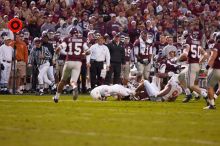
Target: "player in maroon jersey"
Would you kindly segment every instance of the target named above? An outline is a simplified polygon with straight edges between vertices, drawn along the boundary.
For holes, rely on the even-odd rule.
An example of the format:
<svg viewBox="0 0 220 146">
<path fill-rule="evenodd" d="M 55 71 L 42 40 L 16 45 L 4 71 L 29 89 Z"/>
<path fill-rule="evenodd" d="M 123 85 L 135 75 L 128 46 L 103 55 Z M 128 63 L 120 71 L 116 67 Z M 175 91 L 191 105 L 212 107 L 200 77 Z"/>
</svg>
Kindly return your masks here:
<svg viewBox="0 0 220 146">
<path fill-rule="evenodd" d="M 130 38 L 129 36 L 125 36 L 124 38 L 124 42 L 123 46 L 125 50 L 125 65 L 122 69 L 121 75 L 122 79 L 124 85 L 127 85 L 129 79 L 130 69 L 131 58 L 132 48 L 133 47 L 131 43 L 130 42 Z"/>
<path fill-rule="evenodd" d="M 207 71 L 208 70 L 207 87 L 208 93 L 208 97 L 209 105 L 203 109 L 215 109 L 214 96 L 214 88 L 218 83 L 220 80 L 220 31 L 215 37 L 215 44 L 211 50 L 211 56 L 209 58 L 208 65 L 206 67 Z"/>
<path fill-rule="evenodd" d="M 136 58 L 137 64 L 137 68 L 139 73 L 143 75 L 144 79 L 148 79 L 150 74 L 151 64 L 150 64 L 152 56 L 152 44 L 153 38 L 152 40 L 152 35 L 146 31 L 142 31 L 139 39 L 136 40 L 134 44 L 134 53 Z"/>
<path fill-rule="evenodd" d="M 184 78 L 186 81 L 186 88 L 188 88 L 192 91 L 194 91 L 205 97 L 207 96 L 207 93 L 199 88 L 199 86 L 194 82 L 198 80 L 198 76 L 200 69 L 200 63 L 202 63 L 206 58 L 207 60 L 207 54 L 203 48 L 201 46 L 200 40 L 200 36 L 198 31 L 195 31 L 190 34 L 186 40 L 186 44 L 182 47 L 184 47 L 183 54 L 181 55 L 179 59 L 180 61 L 183 60 L 187 58 L 188 66 L 189 67 L 180 73 L 180 77 L 182 77 L 182 81 Z M 190 93 L 190 91 L 186 91 L 187 96 L 186 97 L 183 101 L 184 103 L 189 101 L 192 97 L 192 96 Z"/>
<path fill-rule="evenodd" d="M 82 64 L 81 59 L 84 55 L 84 47 L 83 49 L 84 42 L 83 38 L 79 34 L 76 28 L 72 28 L 70 31 L 70 36 L 65 38 L 58 48 L 57 47 L 56 53 L 61 53 L 67 56 L 66 57 L 66 58 L 63 70 L 62 76 L 57 88 L 57 92 L 53 99 L 55 103 L 58 103 L 59 97 L 62 91 L 65 84 L 67 84 L 68 79 L 70 76 L 70 85 L 72 86 L 73 90 L 73 100 L 76 100 L 78 96 L 78 94 L 77 81 L 80 73 L 81 67 Z"/>
<path fill-rule="evenodd" d="M 158 74 L 157 72 L 156 77 L 160 78 L 162 79 L 159 79 L 161 83 L 161 88 L 163 88 L 167 83 L 170 78 L 170 76 L 168 74 L 171 72 L 176 74 L 179 69 L 179 64 L 178 66 L 175 58 L 176 56 L 176 50 L 172 49 L 170 49 L 168 53 L 168 56 L 162 60 L 160 61 L 158 69 Z"/>
</svg>

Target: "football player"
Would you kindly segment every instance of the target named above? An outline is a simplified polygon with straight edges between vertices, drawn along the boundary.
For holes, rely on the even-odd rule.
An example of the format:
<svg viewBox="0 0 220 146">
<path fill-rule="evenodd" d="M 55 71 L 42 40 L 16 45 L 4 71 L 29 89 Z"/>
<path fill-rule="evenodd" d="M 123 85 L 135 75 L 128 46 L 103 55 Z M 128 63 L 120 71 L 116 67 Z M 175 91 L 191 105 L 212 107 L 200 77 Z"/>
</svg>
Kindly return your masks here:
<svg viewBox="0 0 220 146">
<path fill-rule="evenodd" d="M 156 79 L 158 78 L 153 78 L 153 82 L 151 83 L 147 80 L 143 80 L 145 81 L 141 83 L 135 91 L 136 92 L 135 97 L 138 97 L 143 100 L 157 101 L 161 102 L 168 101 L 168 102 L 175 101 L 178 96 L 182 93 L 182 88 L 180 85 L 179 79 L 178 78 L 178 74 L 170 73 L 169 76 L 172 76 L 170 80 L 168 82 L 166 86 L 165 86 L 163 90 L 159 90 L 158 86 L 158 82 Z M 144 95 L 143 93 L 144 90 Z"/>
<path fill-rule="evenodd" d="M 151 64 L 152 54 L 152 50 L 153 46 L 152 45 L 153 39 L 151 34 L 146 31 L 142 31 L 140 36 L 139 39 L 136 40 L 134 44 L 134 52 L 136 60 L 138 72 L 143 75 L 144 79 L 148 79 L 150 74 Z"/>
<path fill-rule="evenodd" d="M 186 44 L 184 45 L 184 49 L 182 54 L 179 58 L 180 61 L 184 61 L 187 60 L 188 65 L 187 69 L 186 69 L 180 73 L 180 77 L 182 80 L 186 80 L 186 84 L 184 88 L 188 88 L 192 91 L 194 91 L 198 93 L 204 97 L 204 99 L 207 95 L 207 93 L 203 90 L 201 90 L 199 86 L 194 82 L 198 80 L 198 76 L 200 69 L 200 65 L 206 58 L 207 60 L 207 54 L 203 48 L 201 46 L 201 41 L 200 43 L 201 37 L 199 36 L 201 36 L 199 31 L 195 30 L 190 33 L 186 40 Z M 189 102 L 189 101 L 192 97 L 191 93 L 189 90 L 185 90 L 187 96 L 186 97 L 183 101 L 184 103 Z"/>
<path fill-rule="evenodd" d="M 64 87 L 68 80 L 68 78 L 72 78 L 70 80 L 70 85 L 72 86 L 73 90 L 73 100 L 76 100 L 78 96 L 78 94 L 77 81 L 80 73 L 81 67 L 82 64 L 81 59 L 84 54 L 84 50 L 83 45 L 84 45 L 84 41 L 81 35 L 80 36 L 76 28 L 71 28 L 69 37 L 64 38 L 63 42 L 60 44 L 56 51 L 56 53 L 60 53 L 66 55 L 66 59 L 63 70 L 61 80 L 58 85 L 56 94 L 53 98 L 54 102 L 57 103 L 58 103 L 59 97 Z"/>
<path fill-rule="evenodd" d="M 117 97 L 118 100 L 120 100 L 124 98 L 128 98 L 133 95 L 134 95 L 134 90 L 128 89 L 130 88 L 125 88 L 124 86 L 118 84 L 112 85 L 111 86 L 107 85 L 102 85 L 94 88 L 90 93 L 91 97 L 98 100 L 105 100 L 108 98 L 106 97 L 112 96 Z"/>
<path fill-rule="evenodd" d="M 207 85 L 209 104 L 208 106 L 203 109 L 215 109 L 214 94 L 214 88 L 218 83 L 220 80 L 220 31 L 215 37 L 215 44 L 211 50 L 211 56 L 209 58 L 208 65 L 206 67 L 207 71 L 208 69 Z"/>
<path fill-rule="evenodd" d="M 125 36 L 124 38 L 124 42 L 123 46 L 125 50 L 125 66 L 122 68 L 121 77 L 124 85 L 127 85 L 129 79 L 130 69 L 131 55 L 132 49 L 132 45 L 131 45 L 129 36 Z"/>
</svg>

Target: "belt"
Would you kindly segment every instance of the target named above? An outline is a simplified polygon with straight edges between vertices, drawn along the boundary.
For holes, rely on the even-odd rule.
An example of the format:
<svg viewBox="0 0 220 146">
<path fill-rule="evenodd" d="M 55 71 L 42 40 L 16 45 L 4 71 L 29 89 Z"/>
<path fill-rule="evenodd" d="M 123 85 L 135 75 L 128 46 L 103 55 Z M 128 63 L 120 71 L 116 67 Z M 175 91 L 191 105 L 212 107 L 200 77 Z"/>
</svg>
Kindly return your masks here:
<svg viewBox="0 0 220 146">
<path fill-rule="evenodd" d="M 11 63 L 13 61 L 9 61 L 3 60 L 3 62 Z"/>
<path fill-rule="evenodd" d="M 93 59 L 91 59 L 90 62 L 93 63 L 91 62 L 103 63 L 105 61 L 97 61 Z"/>
<path fill-rule="evenodd" d="M 17 62 L 26 62 L 23 60 L 17 60 Z"/>
</svg>

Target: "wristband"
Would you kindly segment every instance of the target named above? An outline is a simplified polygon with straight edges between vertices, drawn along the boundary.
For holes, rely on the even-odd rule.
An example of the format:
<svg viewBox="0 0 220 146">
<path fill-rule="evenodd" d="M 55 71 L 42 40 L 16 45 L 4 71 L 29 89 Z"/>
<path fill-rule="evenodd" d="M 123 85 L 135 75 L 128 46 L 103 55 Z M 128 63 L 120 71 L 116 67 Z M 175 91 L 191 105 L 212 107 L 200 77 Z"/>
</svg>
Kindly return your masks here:
<svg viewBox="0 0 220 146">
<path fill-rule="evenodd" d="M 208 64 L 206 67 L 206 69 L 207 71 L 210 67 Z"/>
</svg>

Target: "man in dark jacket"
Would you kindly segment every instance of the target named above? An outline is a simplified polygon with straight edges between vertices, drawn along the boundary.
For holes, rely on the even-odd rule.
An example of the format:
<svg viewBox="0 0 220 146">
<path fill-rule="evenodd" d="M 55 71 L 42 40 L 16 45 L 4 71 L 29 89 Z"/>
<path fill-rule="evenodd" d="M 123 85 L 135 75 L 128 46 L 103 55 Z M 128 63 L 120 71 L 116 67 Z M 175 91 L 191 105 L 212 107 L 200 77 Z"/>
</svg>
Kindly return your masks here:
<svg viewBox="0 0 220 146">
<path fill-rule="evenodd" d="M 120 84 L 121 82 L 120 78 L 121 72 L 121 66 L 122 68 L 125 64 L 125 51 L 123 47 L 123 45 L 120 40 L 120 33 L 117 33 L 114 37 L 112 41 L 112 42 L 107 45 L 109 49 L 110 55 L 110 69 L 107 73 L 105 80 L 106 84 L 110 84 L 112 81 L 112 73 L 114 73 L 113 82 L 113 84 Z"/>
</svg>

